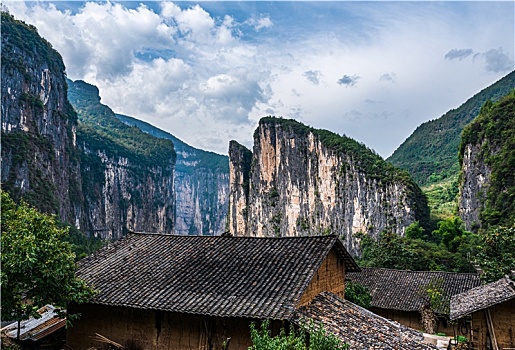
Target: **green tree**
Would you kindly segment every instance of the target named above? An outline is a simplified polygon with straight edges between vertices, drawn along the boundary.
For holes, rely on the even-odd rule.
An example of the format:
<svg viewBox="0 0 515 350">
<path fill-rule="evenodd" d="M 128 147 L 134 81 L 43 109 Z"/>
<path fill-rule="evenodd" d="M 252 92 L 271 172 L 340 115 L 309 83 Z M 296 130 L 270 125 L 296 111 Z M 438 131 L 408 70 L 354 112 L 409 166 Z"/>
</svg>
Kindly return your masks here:
<svg viewBox="0 0 515 350">
<path fill-rule="evenodd" d="M 481 241 L 478 253 L 476 257 L 476 261 L 484 272 L 481 277 L 486 282 L 490 282 L 495 281 L 515 270 L 515 225 L 509 228 L 500 226 L 491 229 L 481 235 Z"/>
<path fill-rule="evenodd" d="M 407 238 L 414 239 L 425 239 L 426 237 L 424 228 L 421 226 L 419 221 L 415 221 L 415 222 L 409 225 L 406 229 L 406 230 L 405 234 Z"/>
<path fill-rule="evenodd" d="M 460 245 L 466 238 L 466 236 L 472 234 L 464 229 L 463 221 L 458 217 L 452 217 L 438 222 L 438 230 L 433 231 L 433 235 L 440 238 L 442 244 L 446 247 L 448 251 L 455 253 Z"/>
<path fill-rule="evenodd" d="M 364 308 L 369 309 L 371 305 L 372 298 L 368 288 L 358 283 L 350 281 L 346 281 L 345 286 L 345 298 L 351 302 Z"/>
<path fill-rule="evenodd" d="M 2 293 L 1 304 L 3 320 L 14 320 L 19 322 L 30 317 L 39 317 L 37 310 L 47 304 L 53 304 L 62 315 L 68 303 L 73 301 L 79 303 L 88 301 L 94 294 L 94 290 L 86 285 L 86 283 L 75 276 L 76 266 L 74 260 L 74 255 L 68 242 L 62 241 L 68 236 L 68 228 L 61 228 L 57 225 L 55 217 L 40 213 L 35 209 L 30 207 L 23 201 L 18 205 L 11 199 L 7 192 L 1 190 L 1 223 L 2 227 L 1 236 L 1 278 L 0 282 Z"/>
</svg>

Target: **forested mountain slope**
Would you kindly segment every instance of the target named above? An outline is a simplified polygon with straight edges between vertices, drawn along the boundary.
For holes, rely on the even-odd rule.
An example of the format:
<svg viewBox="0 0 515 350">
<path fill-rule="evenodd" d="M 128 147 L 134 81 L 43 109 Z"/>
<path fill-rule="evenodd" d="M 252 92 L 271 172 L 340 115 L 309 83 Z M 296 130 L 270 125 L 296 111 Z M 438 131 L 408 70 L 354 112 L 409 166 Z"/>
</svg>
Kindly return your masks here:
<svg viewBox="0 0 515 350">
<path fill-rule="evenodd" d="M 456 176 L 459 172 L 458 153 L 462 129 L 477 116 L 482 105 L 488 100 L 497 100 L 511 91 L 515 86 L 515 71 L 514 71 L 472 97 L 458 108 L 451 110 L 439 118 L 422 124 L 409 136 L 387 160 L 399 168 L 407 170 L 421 187 Z"/>
</svg>

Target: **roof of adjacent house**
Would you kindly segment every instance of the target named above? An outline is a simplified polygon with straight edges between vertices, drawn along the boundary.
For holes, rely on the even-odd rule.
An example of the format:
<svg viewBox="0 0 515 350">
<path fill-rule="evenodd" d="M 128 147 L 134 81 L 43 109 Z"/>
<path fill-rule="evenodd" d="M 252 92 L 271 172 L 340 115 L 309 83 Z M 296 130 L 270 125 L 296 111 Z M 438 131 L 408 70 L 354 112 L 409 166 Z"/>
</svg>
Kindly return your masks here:
<svg viewBox="0 0 515 350">
<path fill-rule="evenodd" d="M 400 324 L 382 317 L 337 296 L 329 292 L 322 292 L 313 299 L 309 304 L 298 309 L 293 320 L 297 325 L 308 324 L 311 320 L 317 325 L 322 324 L 326 331 L 333 333 L 343 342 L 349 344 L 351 349 L 360 350 L 380 349 L 389 350 L 403 350 L 407 349 L 416 350 L 437 349 L 431 345 L 421 343 L 424 339 L 423 334 Z"/>
<path fill-rule="evenodd" d="M 457 319 L 470 314 L 476 311 L 484 309 L 511 299 L 515 298 L 515 282 L 511 280 L 507 275 L 505 277 L 497 281 L 474 288 L 460 294 L 452 296 L 450 304 L 450 319 L 452 320 Z"/>
<path fill-rule="evenodd" d="M 444 300 L 449 301 L 451 296 L 464 292 L 480 285 L 479 275 L 474 273 L 455 273 L 436 271 L 411 271 L 380 268 L 361 268 L 361 272 L 354 272 L 346 275 L 346 279 L 360 284 L 367 287 L 372 297 L 371 306 L 379 308 L 403 311 L 419 311 L 424 304 L 423 291 L 431 282 L 441 281 L 441 287 L 444 293 Z M 448 310 L 436 310 L 442 313 L 448 313 Z"/>
<path fill-rule="evenodd" d="M 27 340 L 38 341 L 58 330 L 62 328 L 66 325 L 66 318 L 61 318 L 57 317 L 57 313 L 55 312 L 55 308 L 51 305 L 47 305 L 36 311 L 42 316 L 36 319 L 31 317 L 30 319 L 21 321 L 20 324 L 20 340 L 24 341 Z M 18 322 L 16 322 L 3 328 L 2 331 L 6 333 L 10 338 L 17 338 L 18 328 Z"/>
<path fill-rule="evenodd" d="M 107 246 L 80 261 L 77 274 L 99 291 L 92 302 L 100 304 L 219 316 L 285 319 L 290 317 L 311 280 L 331 249 L 335 249 L 339 257 L 343 259 L 348 271 L 360 270 L 337 236 L 294 237 L 270 238 L 203 236 L 185 236 L 158 234 L 145 234 L 129 233 L 126 237 Z"/>
</svg>

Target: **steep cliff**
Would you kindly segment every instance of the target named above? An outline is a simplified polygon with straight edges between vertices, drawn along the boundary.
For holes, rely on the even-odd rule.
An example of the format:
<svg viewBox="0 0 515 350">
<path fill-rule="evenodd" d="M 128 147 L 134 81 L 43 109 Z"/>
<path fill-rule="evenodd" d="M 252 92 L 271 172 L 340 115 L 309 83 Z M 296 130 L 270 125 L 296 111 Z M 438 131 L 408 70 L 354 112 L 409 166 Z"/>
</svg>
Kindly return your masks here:
<svg viewBox="0 0 515 350">
<path fill-rule="evenodd" d="M 497 103 L 489 101 L 483 106 L 478 116 L 464 129 L 460 149 L 460 162 L 462 171 L 461 175 L 459 201 L 459 213 L 468 230 L 476 231 L 480 227 L 486 228 L 496 225 L 512 226 L 515 222 L 515 89 Z"/>
<path fill-rule="evenodd" d="M 83 199 L 81 188 L 79 156 L 76 144 L 77 115 L 67 100 L 67 88 L 64 65 L 58 52 L 52 49 L 51 45 L 38 35 L 36 28 L 16 20 L 10 14 L 2 12 L 1 19 L 1 38 L 2 42 L 1 61 L 1 118 L 2 122 L 1 157 L 1 174 L 2 188 L 8 191 L 15 200 L 23 199 L 43 212 L 57 214 L 61 220 L 80 226 L 82 221 Z"/>
<path fill-rule="evenodd" d="M 420 186 L 424 186 L 444 180 L 455 177 L 459 174 L 460 168 L 457 156 L 461 138 L 461 133 L 466 125 L 470 123 L 478 114 L 481 107 L 487 100 L 497 100 L 511 91 L 515 86 L 515 71 L 510 73 L 495 83 L 473 96 L 459 107 L 448 112 L 439 118 L 421 124 L 399 147 L 387 160 L 397 167 L 407 170 Z"/>
<path fill-rule="evenodd" d="M 250 167 L 248 159 L 249 151 L 232 141 L 230 151 L 230 191 L 229 228 L 233 235 L 276 236 L 291 236 L 335 233 L 342 237 L 348 250 L 356 254 L 358 250 L 358 242 L 354 234 L 360 231 L 376 237 L 382 230 L 388 229 L 402 236 L 406 227 L 418 219 L 425 226 L 429 216 L 426 198 L 406 172 L 398 170 L 366 147 L 349 138 L 324 130 L 317 130 L 303 125 L 293 120 L 269 117 L 261 119 L 254 136 L 254 145 Z"/>
<path fill-rule="evenodd" d="M 226 230 L 229 186 L 229 178 L 228 157 L 192 147 L 182 141 L 171 134 L 155 127 L 147 123 L 131 117 L 117 114 L 117 118 L 127 125 L 135 126 L 145 132 L 157 137 L 172 140 L 177 154 L 177 158 L 174 178 L 176 199 L 175 233 L 185 235 L 220 235 Z"/>
<path fill-rule="evenodd" d="M 99 91 L 96 87 L 81 81 L 72 82 L 68 80 L 68 97 L 79 116 L 79 125 L 77 131 L 77 143 L 82 152 L 81 161 L 86 214 L 91 224 L 90 230 L 96 235 L 106 238 L 118 238 L 125 234 L 127 230 L 139 231 L 173 233 L 175 204 L 174 179 L 173 175 L 176 156 L 172 141 L 157 138 L 147 134 L 135 127 L 130 127 L 118 120 L 110 108 L 100 103 Z"/>
</svg>

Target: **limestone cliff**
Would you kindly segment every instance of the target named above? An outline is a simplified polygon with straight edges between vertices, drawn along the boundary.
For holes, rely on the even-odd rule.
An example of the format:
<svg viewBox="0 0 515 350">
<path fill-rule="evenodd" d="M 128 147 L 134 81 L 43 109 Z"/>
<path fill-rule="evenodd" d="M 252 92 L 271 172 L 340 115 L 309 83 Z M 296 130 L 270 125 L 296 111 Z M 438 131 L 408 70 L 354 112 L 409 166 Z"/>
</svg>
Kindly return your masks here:
<svg viewBox="0 0 515 350">
<path fill-rule="evenodd" d="M 249 151 L 232 141 L 230 151 L 230 192 L 229 227 L 231 233 L 235 235 L 274 236 L 289 236 L 327 234 L 331 233 L 340 235 L 351 253 L 357 254 L 359 245 L 355 233 L 361 232 L 376 236 L 383 230 L 388 229 L 402 236 L 406 227 L 418 219 L 424 225 L 430 216 L 426 198 L 407 173 L 396 169 L 370 150 L 353 140 L 324 130 L 316 130 L 292 120 L 268 117 L 262 119 L 254 135 L 254 145 L 250 167 L 248 159 Z M 246 182 L 248 176 L 248 190 Z"/>
<path fill-rule="evenodd" d="M 140 120 L 128 116 L 117 114 L 117 118 L 127 125 L 135 126 L 145 132 L 157 137 L 172 140 L 174 145 L 177 156 L 174 180 L 175 184 L 176 205 L 175 228 L 175 233 L 185 235 L 220 235 L 226 230 L 229 186 L 229 178 L 228 157 L 192 147 L 171 134 Z"/>
<path fill-rule="evenodd" d="M 62 220 L 80 226 L 83 207 L 83 198 L 81 187 L 79 156 L 76 146 L 77 115 L 67 100 L 67 87 L 65 77 L 65 68 L 59 53 L 52 49 L 51 45 L 38 35 L 36 28 L 16 20 L 9 13 L 2 12 L 1 23 L 2 50 L 1 55 L 1 81 L 2 159 L 1 174 L 2 188 L 8 191 L 15 200 L 23 199 L 43 212 L 57 214 Z"/>
<path fill-rule="evenodd" d="M 78 113 L 79 123 L 77 134 L 77 143 L 82 152 L 82 173 L 86 215 L 91 223 L 89 231 L 104 238 L 119 238 L 129 230 L 150 232 L 173 233 L 175 212 L 174 169 L 176 156 L 172 142 L 154 137 L 143 132 L 137 128 L 128 126 L 118 120 L 110 108 L 100 103 L 99 91 L 96 87 L 81 81 L 68 81 L 68 93 L 70 101 Z"/>
<path fill-rule="evenodd" d="M 479 114 L 463 131 L 460 152 L 461 175 L 459 199 L 459 213 L 467 229 L 474 231 L 480 228 L 486 228 L 497 225 L 512 226 L 515 220 L 515 89 L 495 103 L 488 101 L 482 107 Z"/>
</svg>

